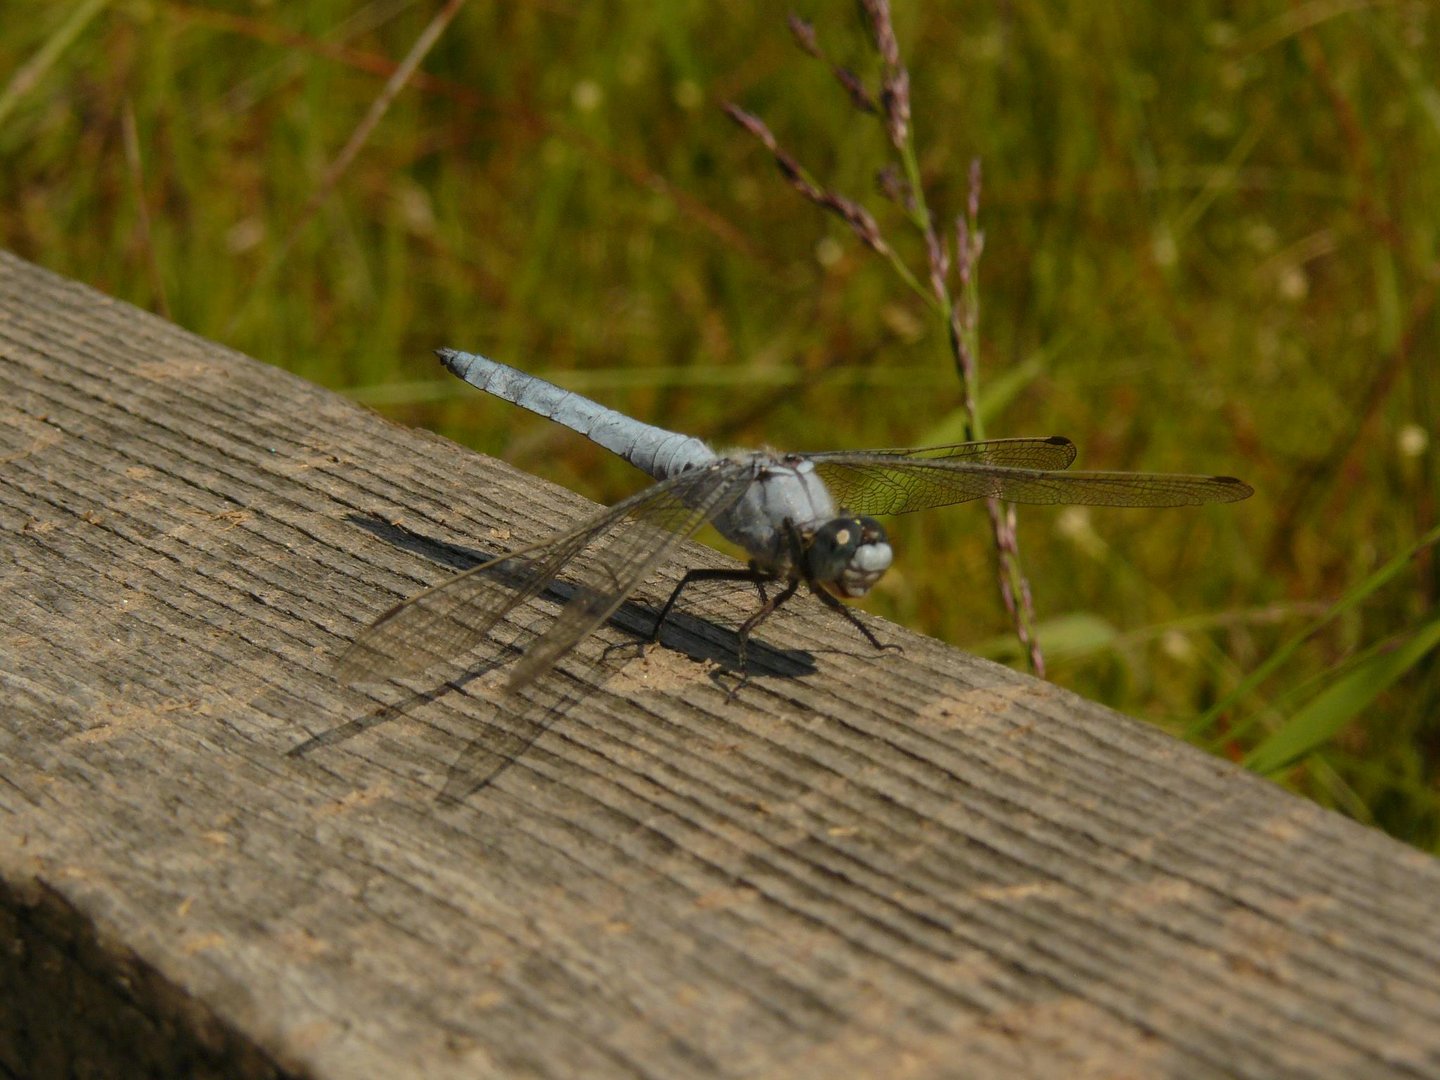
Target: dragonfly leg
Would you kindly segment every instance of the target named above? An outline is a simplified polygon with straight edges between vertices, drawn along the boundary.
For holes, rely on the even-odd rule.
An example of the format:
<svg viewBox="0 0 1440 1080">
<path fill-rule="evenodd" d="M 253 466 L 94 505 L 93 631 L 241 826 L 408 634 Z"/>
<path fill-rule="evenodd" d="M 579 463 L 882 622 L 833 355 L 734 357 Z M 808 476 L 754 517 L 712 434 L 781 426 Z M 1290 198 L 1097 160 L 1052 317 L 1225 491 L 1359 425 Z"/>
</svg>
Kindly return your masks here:
<svg viewBox="0 0 1440 1080">
<path fill-rule="evenodd" d="M 843 615 L 866 639 L 875 648 L 881 651 L 890 650 L 903 651 L 903 647 L 894 643 L 883 643 L 874 634 L 858 617 L 850 608 L 825 590 L 817 588 L 813 590 L 815 594 L 825 606 Z"/>
<path fill-rule="evenodd" d="M 745 570 L 736 570 L 717 568 L 694 569 L 687 572 L 677 584 L 661 611 L 657 619 L 651 641 L 658 642 L 664 625 L 671 611 L 684 589 L 693 582 L 705 580 L 744 581 L 756 584 L 764 598 L 763 584 L 771 577 L 752 567 Z"/>
<path fill-rule="evenodd" d="M 766 598 L 762 584 L 760 589 L 763 602 L 760 608 L 748 618 L 738 629 L 738 662 L 743 674 L 746 668 L 746 655 L 748 639 L 754 629 L 779 607 L 785 603 L 796 591 L 800 582 L 796 579 L 788 583 L 783 590 L 772 598 Z"/>
<path fill-rule="evenodd" d="M 757 588 L 762 598 L 762 605 L 738 629 L 737 661 L 739 670 L 739 677 L 735 684 L 727 691 L 726 700 L 733 700 L 749 679 L 747 656 L 748 638 L 758 625 L 793 596 L 800 583 L 799 578 L 788 582 L 780 592 L 772 597 L 767 596 L 763 583 L 774 579 L 768 576 L 756 580 Z"/>
</svg>

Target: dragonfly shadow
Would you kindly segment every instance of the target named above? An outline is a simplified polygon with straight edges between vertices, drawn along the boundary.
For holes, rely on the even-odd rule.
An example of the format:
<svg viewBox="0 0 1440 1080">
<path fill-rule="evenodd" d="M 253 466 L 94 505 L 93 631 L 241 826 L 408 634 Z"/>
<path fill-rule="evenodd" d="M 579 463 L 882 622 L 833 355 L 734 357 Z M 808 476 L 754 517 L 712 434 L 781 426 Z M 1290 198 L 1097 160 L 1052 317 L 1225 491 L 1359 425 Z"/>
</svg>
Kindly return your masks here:
<svg viewBox="0 0 1440 1080">
<path fill-rule="evenodd" d="M 373 515 L 352 512 L 345 517 L 350 524 L 369 533 L 377 539 L 393 547 L 413 553 L 458 573 L 505 554 L 502 550 L 492 552 L 439 540 L 418 533 Z"/>
<path fill-rule="evenodd" d="M 661 607 L 633 599 L 625 603 L 608 622 L 635 640 L 577 651 L 520 690 L 496 697 L 485 731 L 469 742 L 449 768 L 438 802 L 455 805 L 482 791 L 533 747 L 537 740 L 587 695 L 603 691 L 604 683 L 652 641 Z M 753 677 L 799 678 L 816 672 L 814 656 L 807 651 L 777 649 L 753 639 L 748 643 L 743 670 L 739 662 L 738 633 L 684 609 L 669 613 L 658 643 L 710 668 L 712 681 L 730 695 Z M 543 615 L 528 627 L 509 626 L 489 643 L 493 655 L 476 663 L 461 676 L 441 681 L 312 736 L 285 752 L 296 759 L 334 746 L 465 690 L 470 683 L 513 662 L 543 633 L 555 615 Z M 414 553 L 459 573 L 507 554 L 458 545 L 428 537 L 369 514 L 350 513 L 349 522 L 393 547 Z M 575 595 L 575 587 L 559 580 L 549 583 L 538 598 L 557 611 Z M 494 571 L 503 577 L 507 572 L 502 562 Z"/>
<path fill-rule="evenodd" d="M 815 655 L 805 650 L 776 648 L 752 637 L 746 644 L 744 665 L 740 661 L 740 638 L 736 627 L 729 627 L 684 609 L 676 608 L 668 614 L 657 639 L 654 632 L 662 608 L 640 601 L 630 601 L 611 620 L 611 624 L 634 636 L 638 640 L 609 646 L 607 652 L 617 652 L 636 647 L 643 648 L 652 641 L 695 662 L 711 665 L 711 680 L 723 688 L 733 688 L 735 680 L 765 677 L 794 679 L 816 674 Z"/>
</svg>

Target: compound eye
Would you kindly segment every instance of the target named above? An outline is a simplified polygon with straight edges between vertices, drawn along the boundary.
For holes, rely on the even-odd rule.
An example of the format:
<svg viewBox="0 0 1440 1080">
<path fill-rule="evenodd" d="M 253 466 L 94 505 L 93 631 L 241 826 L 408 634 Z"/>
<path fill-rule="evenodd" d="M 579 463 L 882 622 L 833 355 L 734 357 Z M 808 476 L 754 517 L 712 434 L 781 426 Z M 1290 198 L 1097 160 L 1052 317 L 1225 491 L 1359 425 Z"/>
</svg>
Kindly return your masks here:
<svg viewBox="0 0 1440 1080">
<path fill-rule="evenodd" d="M 823 542 L 836 554 L 848 554 L 854 552 L 862 541 L 862 531 L 858 521 L 853 519 L 834 519 L 822 527 L 816 534 L 817 538 L 823 538 Z"/>
<path fill-rule="evenodd" d="M 833 519 L 817 529 L 811 537 L 806 552 L 809 575 L 814 582 L 834 582 L 843 572 L 859 544 L 861 532 L 855 519 Z"/>
</svg>

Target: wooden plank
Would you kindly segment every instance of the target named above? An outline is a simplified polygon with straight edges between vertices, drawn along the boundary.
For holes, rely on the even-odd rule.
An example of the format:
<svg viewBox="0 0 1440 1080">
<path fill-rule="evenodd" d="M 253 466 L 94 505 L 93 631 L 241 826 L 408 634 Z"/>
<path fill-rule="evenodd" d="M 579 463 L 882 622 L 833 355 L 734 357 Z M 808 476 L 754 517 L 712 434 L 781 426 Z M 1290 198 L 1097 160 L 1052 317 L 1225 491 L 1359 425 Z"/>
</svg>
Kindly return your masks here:
<svg viewBox="0 0 1440 1080">
<path fill-rule="evenodd" d="M 642 658 L 612 626 L 525 701 L 503 699 L 496 670 L 456 685 L 343 689 L 328 674 L 329 659 L 373 614 L 487 550 L 515 546 L 592 509 L 582 499 L 425 433 L 401 429 L 327 392 L 8 256 L 0 257 L 0 665 L 0 1064 L 16 1073 L 494 1076 L 1433 1076 L 1440 1072 L 1440 877 L 1436 862 L 1079 697 L 886 624 L 876 629 L 906 652 L 877 657 L 817 604 L 792 606 L 767 627 L 756 675 L 732 701 L 711 676 L 750 597 L 711 594 Z"/>
</svg>

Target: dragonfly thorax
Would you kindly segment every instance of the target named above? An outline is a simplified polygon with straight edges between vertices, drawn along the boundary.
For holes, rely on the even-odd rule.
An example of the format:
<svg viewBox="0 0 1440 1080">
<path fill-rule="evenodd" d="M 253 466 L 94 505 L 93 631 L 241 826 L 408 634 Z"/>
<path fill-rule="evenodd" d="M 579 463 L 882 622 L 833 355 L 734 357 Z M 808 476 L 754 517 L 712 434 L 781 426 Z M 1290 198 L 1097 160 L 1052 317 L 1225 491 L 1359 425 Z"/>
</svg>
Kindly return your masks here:
<svg viewBox="0 0 1440 1080">
<path fill-rule="evenodd" d="M 759 451 L 732 454 L 721 467 L 737 470 L 749 476 L 751 482 L 733 504 L 713 522 L 725 538 L 740 545 L 759 567 L 782 578 L 803 569 L 798 565 L 803 545 L 800 539 L 814 534 L 841 513 L 813 464 L 798 456 Z"/>
<path fill-rule="evenodd" d="M 855 599 L 866 595 L 891 565 L 893 553 L 883 526 L 873 518 L 856 516 L 832 519 L 814 532 L 804 544 L 803 557 L 806 576 L 814 584 L 843 599 Z"/>
</svg>

